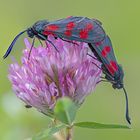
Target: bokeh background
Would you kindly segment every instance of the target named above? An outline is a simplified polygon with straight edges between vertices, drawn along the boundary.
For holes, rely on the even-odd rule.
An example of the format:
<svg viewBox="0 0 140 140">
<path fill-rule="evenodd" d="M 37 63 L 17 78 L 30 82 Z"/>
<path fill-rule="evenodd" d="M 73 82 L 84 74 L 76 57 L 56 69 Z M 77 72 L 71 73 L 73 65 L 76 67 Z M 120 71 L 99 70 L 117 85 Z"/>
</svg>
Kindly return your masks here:
<svg viewBox="0 0 140 140">
<path fill-rule="evenodd" d="M 45 19 L 53 20 L 58 19 L 72 15 L 82 16 L 86 16 L 90 18 L 96 18 L 101 20 L 106 31 L 111 38 L 117 59 L 123 66 L 125 73 L 125 84 L 128 92 L 129 98 L 130 113 L 132 120 L 132 125 L 130 130 L 92 130 L 79 128 L 75 128 L 74 140 L 118 140 L 139 140 L 140 138 L 140 74 L 140 10 L 140 0 L 67 0 L 11 0 L 0 0 L 0 140 L 23 140 L 33 135 L 44 128 L 48 127 L 49 120 L 47 117 L 39 113 L 34 109 L 26 109 L 21 101 L 19 101 L 12 91 L 10 83 L 7 78 L 7 69 L 11 59 L 3 60 L 2 57 L 15 35 L 24 29 L 32 25 L 36 20 Z M 76 119 L 78 121 L 94 121 L 104 123 L 108 123 L 127 124 L 124 117 L 125 109 L 125 100 L 123 90 L 114 90 L 109 83 L 101 83 L 96 89 L 95 93 L 89 96 L 78 112 Z M 18 40 L 12 53 L 16 57 L 21 55 L 21 52 L 24 47 L 23 38 L 28 35 L 24 35 Z"/>
</svg>

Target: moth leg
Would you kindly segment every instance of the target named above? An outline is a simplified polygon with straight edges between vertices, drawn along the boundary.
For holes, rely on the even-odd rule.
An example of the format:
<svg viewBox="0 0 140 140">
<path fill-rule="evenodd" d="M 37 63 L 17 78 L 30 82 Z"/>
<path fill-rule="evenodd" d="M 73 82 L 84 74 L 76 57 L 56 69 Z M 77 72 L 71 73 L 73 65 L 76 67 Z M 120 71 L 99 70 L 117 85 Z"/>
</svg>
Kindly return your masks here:
<svg viewBox="0 0 140 140">
<path fill-rule="evenodd" d="M 71 43 L 75 45 L 79 45 L 78 44 L 69 40 L 66 40 L 62 38 L 59 38 L 62 40 L 66 42 Z"/>
<path fill-rule="evenodd" d="M 107 79 L 105 77 L 102 76 L 99 78 L 103 79 Z"/>
<path fill-rule="evenodd" d="M 87 54 L 87 55 L 98 61 L 99 61 L 97 58 L 88 53 Z"/>
<path fill-rule="evenodd" d="M 31 52 L 34 46 L 35 41 L 35 37 L 34 36 L 33 40 L 29 53 L 28 57 L 28 61 L 30 58 Z"/>
<path fill-rule="evenodd" d="M 107 80 L 99 80 L 96 84 L 100 83 L 101 82 L 110 82 Z"/>
<path fill-rule="evenodd" d="M 109 76 L 109 78 L 112 82 L 114 79 L 112 75 L 108 73 L 107 69 L 105 65 L 105 63 L 108 63 L 108 60 L 107 58 L 103 60 L 107 61 L 107 62 L 104 63 L 101 58 L 99 54 L 101 52 L 97 53 L 97 49 L 94 49 L 98 47 L 95 46 L 95 44 L 88 43 L 88 45 L 91 50 L 94 54 L 98 60 L 99 61 L 102 63 L 102 69 L 103 73 L 107 75 L 108 78 Z M 99 48 L 103 47 L 101 46 L 99 47 L 97 48 Z M 100 51 L 99 49 L 98 51 Z M 107 39 L 108 39 L 108 38 L 107 37 Z M 107 80 L 108 80 L 109 79 L 107 79 Z"/>
<path fill-rule="evenodd" d="M 41 45 L 41 46 L 45 47 L 44 46 L 43 44 L 39 38 L 37 38 Z"/>
<path fill-rule="evenodd" d="M 48 42 L 55 48 L 58 53 L 59 51 L 55 45 L 49 40 L 47 39 Z"/>
</svg>

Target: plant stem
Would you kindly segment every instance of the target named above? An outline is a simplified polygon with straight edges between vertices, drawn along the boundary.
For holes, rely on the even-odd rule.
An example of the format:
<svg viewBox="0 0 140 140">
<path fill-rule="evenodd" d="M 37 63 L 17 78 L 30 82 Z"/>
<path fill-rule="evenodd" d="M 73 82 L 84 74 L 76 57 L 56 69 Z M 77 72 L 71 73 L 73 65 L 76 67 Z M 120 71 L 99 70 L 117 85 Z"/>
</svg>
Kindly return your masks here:
<svg viewBox="0 0 140 140">
<path fill-rule="evenodd" d="M 55 134 L 54 133 L 54 137 L 57 139 L 55 140 L 65 140 L 60 132 L 59 132 Z"/>
<path fill-rule="evenodd" d="M 65 136 L 63 130 L 60 131 L 53 135 L 54 136 L 56 140 L 65 140 Z M 60 122 L 58 120 L 54 119 L 53 122 L 54 125 L 56 125 Z"/>
<path fill-rule="evenodd" d="M 73 136 L 72 132 L 73 133 L 72 127 L 68 127 L 67 129 L 67 133 L 66 140 L 72 140 L 72 134 Z"/>
<path fill-rule="evenodd" d="M 65 130 L 62 130 L 58 132 L 53 135 L 56 139 L 57 140 L 72 140 L 73 132 L 73 126 L 69 127 L 67 127 L 65 132 Z M 54 125 L 56 125 L 60 122 L 58 120 L 54 119 L 53 122 Z"/>
</svg>

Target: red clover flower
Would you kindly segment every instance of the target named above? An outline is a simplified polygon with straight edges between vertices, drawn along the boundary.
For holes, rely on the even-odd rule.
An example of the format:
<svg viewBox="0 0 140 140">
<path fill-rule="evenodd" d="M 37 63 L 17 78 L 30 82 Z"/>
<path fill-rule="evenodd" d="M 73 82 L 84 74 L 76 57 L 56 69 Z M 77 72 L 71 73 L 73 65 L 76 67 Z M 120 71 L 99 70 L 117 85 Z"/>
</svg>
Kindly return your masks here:
<svg viewBox="0 0 140 140">
<path fill-rule="evenodd" d="M 24 49 L 21 61 L 21 65 L 16 62 L 10 65 L 9 69 L 9 73 L 8 77 L 12 84 L 13 89 L 18 97 L 28 105 L 37 108 L 41 112 L 45 114 L 53 114 L 53 110 L 57 100 L 62 97 L 66 96 L 70 98 L 78 105 L 82 104 L 87 95 L 94 91 L 97 84 L 100 79 L 102 72 L 97 66 L 101 66 L 100 62 L 87 55 L 88 51 L 89 51 L 87 43 L 75 42 L 73 43 L 64 41 L 60 39 L 56 39 L 52 36 L 49 36 L 49 40 L 57 47 L 58 51 L 49 43 L 46 43 L 46 47 L 41 46 L 33 47 L 29 60 L 28 58 L 31 45 L 26 37 L 25 40 L 26 49 Z"/>
</svg>

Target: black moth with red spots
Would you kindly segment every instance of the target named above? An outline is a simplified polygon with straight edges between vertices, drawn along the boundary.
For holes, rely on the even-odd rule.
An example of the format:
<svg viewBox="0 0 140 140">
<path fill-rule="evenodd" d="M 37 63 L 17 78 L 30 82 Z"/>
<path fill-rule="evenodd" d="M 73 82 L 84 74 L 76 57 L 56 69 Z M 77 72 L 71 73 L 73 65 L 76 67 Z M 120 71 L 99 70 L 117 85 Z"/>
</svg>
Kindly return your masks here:
<svg viewBox="0 0 140 140">
<path fill-rule="evenodd" d="M 103 29 L 101 24 L 98 20 L 94 19 L 90 19 L 86 17 L 74 17 L 72 16 L 67 18 L 49 22 L 50 21 L 44 20 L 36 22 L 33 26 L 22 32 L 17 35 L 11 44 L 4 56 L 5 59 L 10 53 L 15 43 L 19 36 L 25 32 L 27 32 L 27 33 L 30 38 L 34 38 L 36 37 L 41 40 L 48 41 L 53 45 L 54 44 L 47 39 L 48 35 L 52 35 L 57 38 L 66 39 L 66 41 L 76 41 L 88 43 L 89 47 L 96 57 L 102 64 L 102 70 L 105 75 L 105 79 L 106 79 L 110 82 L 111 82 L 114 89 L 123 89 L 125 93 L 126 101 L 126 118 L 129 123 L 131 123 L 130 121 L 128 109 L 128 99 L 124 86 L 123 81 L 124 73 L 122 67 L 117 63 L 112 46 L 111 42 L 108 36 Z"/>
</svg>

